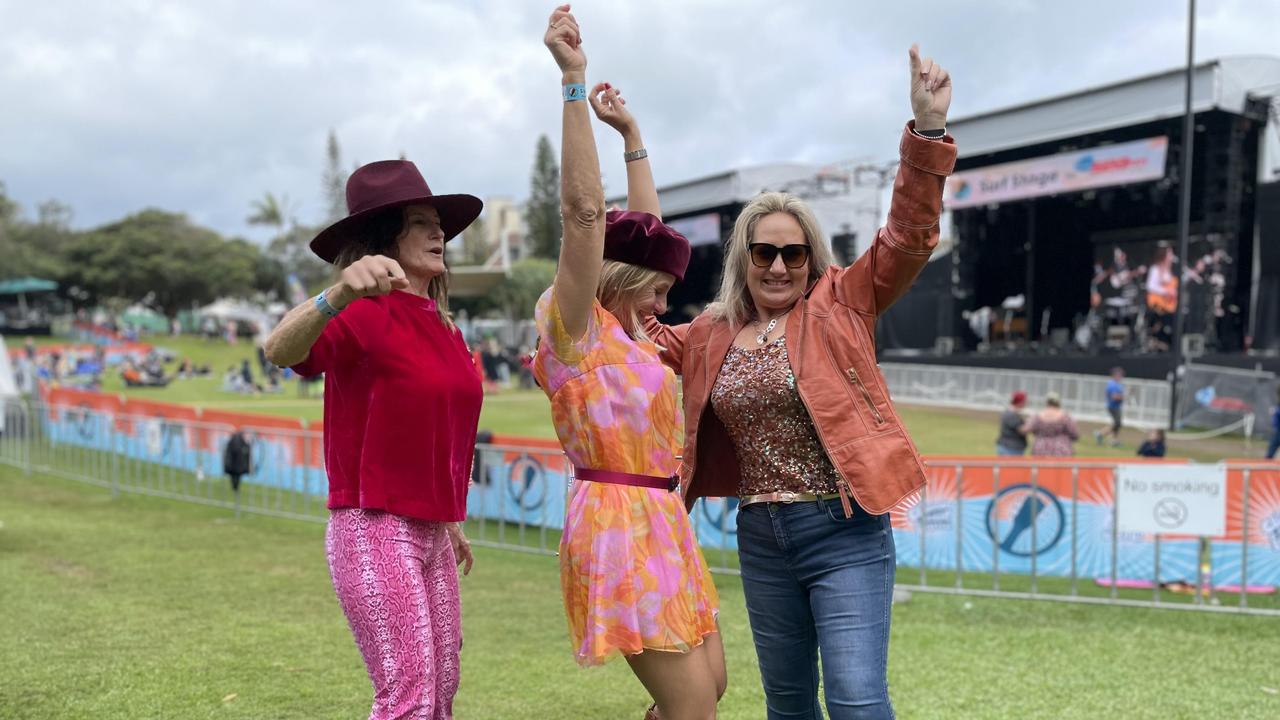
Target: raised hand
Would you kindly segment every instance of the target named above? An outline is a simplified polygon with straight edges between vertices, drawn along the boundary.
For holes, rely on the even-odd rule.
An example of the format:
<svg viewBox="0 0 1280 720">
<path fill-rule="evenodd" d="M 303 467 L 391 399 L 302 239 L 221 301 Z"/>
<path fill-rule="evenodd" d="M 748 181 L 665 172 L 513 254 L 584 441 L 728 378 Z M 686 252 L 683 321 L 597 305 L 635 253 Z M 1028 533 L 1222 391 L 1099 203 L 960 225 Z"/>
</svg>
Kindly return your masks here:
<svg viewBox="0 0 1280 720">
<path fill-rule="evenodd" d="M 623 135 L 636 130 L 636 123 L 634 118 L 626 108 L 626 101 L 621 94 L 621 90 L 607 83 L 598 83 L 592 88 L 588 98 L 592 108 L 597 118 L 609 125 Z"/>
<path fill-rule="evenodd" d="M 581 34 L 576 20 L 571 13 L 569 3 L 556 8 L 550 16 L 549 24 L 544 36 L 544 41 L 562 72 L 584 71 L 586 66 L 586 58 L 581 46 L 582 42 Z"/>
<path fill-rule="evenodd" d="M 343 270 L 337 287 L 338 297 L 329 300 L 338 309 L 361 297 L 386 295 L 396 289 L 409 289 L 409 283 L 401 266 L 396 260 L 382 255 L 370 255 L 361 258 Z"/>
<path fill-rule="evenodd" d="M 917 44 L 913 44 L 909 51 L 911 76 L 911 103 L 918 130 L 933 130 L 945 127 L 947 113 L 951 102 L 952 90 L 951 78 L 947 71 L 928 57 L 922 58 Z"/>
</svg>

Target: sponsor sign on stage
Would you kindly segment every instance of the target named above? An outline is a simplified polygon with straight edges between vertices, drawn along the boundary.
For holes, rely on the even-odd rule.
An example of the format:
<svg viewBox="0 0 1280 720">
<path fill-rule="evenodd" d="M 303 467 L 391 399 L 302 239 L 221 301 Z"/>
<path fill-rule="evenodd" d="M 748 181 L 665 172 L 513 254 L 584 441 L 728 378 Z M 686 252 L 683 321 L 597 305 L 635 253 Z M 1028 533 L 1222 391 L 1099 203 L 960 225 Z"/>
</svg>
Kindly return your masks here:
<svg viewBox="0 0 1280 720">
<path fill-rule="evenodd" d="M 1022 161 L 999 164 L 953 174 L 946 183 L 945 204 L 949 210 L 1158 179 L 1164 177 L 1168 138 L 1161 136 L 1141 140 L 1064 153 Z"/>
</svg>

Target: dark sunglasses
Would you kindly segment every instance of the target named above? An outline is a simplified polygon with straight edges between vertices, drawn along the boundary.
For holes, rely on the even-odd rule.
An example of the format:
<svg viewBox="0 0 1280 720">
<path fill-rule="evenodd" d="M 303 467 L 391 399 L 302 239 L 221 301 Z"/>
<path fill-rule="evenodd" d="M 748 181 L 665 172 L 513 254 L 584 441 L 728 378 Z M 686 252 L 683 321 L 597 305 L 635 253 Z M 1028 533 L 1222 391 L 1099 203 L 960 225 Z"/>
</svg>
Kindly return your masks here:
<svg viewBox="0 0 1280 720">
<path fill-rule="evenodd" d="M 781 253 L 784 265 L 788 268 L 795 269 L 803 267 L 809 259 L 810 247 L 805 244 L 791 244 L 780 247 L 767 243 L 750 243 L 749 250 L 751 260 L 754 265 L 761 268 L 767 268 L 772 266 L 776 257 Z"/>
</svg>

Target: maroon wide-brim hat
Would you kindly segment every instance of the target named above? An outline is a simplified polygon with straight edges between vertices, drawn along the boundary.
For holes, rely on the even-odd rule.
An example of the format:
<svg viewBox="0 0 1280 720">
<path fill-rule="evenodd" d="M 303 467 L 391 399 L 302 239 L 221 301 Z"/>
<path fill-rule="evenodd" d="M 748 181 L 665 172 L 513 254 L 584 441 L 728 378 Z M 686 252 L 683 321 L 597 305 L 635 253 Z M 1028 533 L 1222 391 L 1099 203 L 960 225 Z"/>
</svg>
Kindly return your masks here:
<svg viewBox="0 0 1280 720">
<path fill-rule="evenodd" d="M 349 215 L 320 232 L 310 243 L 311 251 L 327 262 L 332 263 L 342 248 L 367 230 L 368 221 L 382 211 L 414 204 L 426 204 L 435 208 L 439 214 L 446 242 L 459 234 L 479 216 L 483 207 L 481 199 L 467 194 L 434 195 L 414 163 L 404 160 L 389 160 L 369 163 L 355 170 L 347 181 L 346 194 Z"/>
<path fill-rule="evenodd" d="M 604 258 L 672 274 L 678 281 L 683 280 L 691 255 L 690 243 L 685 237 L 652 214 L 638 211 L 610 210 L 606 214 Z"/>
</svg>

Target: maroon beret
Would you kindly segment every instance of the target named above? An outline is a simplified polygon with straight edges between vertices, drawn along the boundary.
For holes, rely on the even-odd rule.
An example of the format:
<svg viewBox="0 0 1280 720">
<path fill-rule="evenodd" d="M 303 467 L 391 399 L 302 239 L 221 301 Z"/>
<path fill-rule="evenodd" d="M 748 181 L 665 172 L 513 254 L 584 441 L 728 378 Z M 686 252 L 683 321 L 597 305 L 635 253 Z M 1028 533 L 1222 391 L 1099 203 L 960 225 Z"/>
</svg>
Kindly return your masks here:
<svg viewBox="0 0 1280 720">
<path fill-rule="evenodd" d="M 638 211 L 609 210 L 606 215 L 604 258 L 671 274 L 678 280 L 682 281 L 689 262 L 691 252 L 689 240 L 652 214 Z"/>
</svg>

